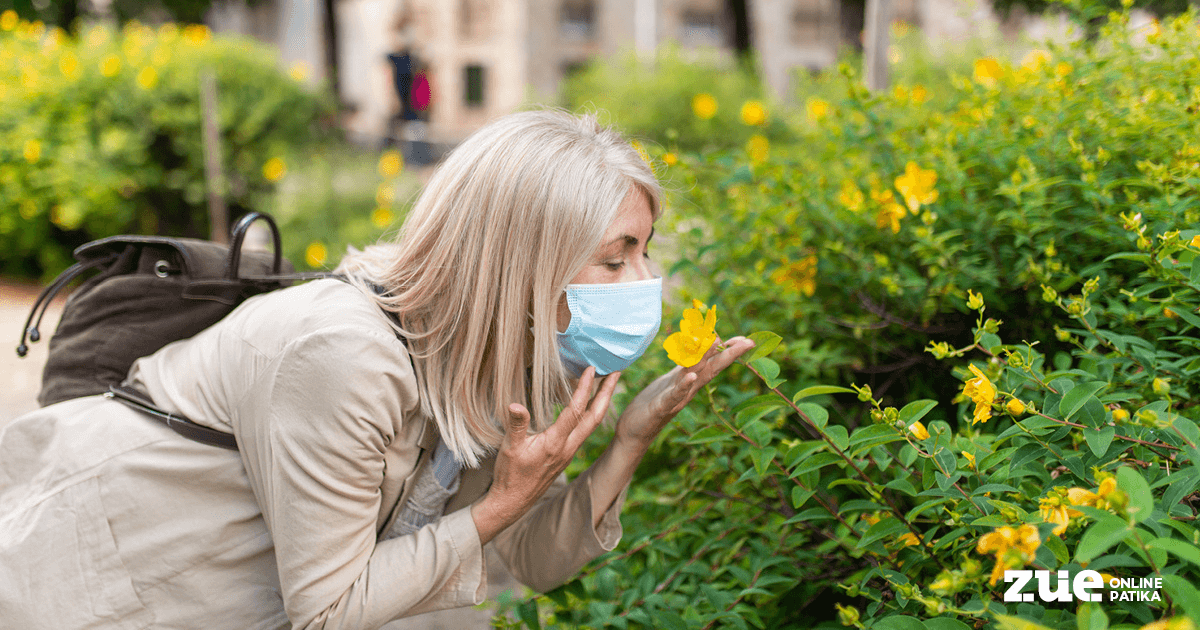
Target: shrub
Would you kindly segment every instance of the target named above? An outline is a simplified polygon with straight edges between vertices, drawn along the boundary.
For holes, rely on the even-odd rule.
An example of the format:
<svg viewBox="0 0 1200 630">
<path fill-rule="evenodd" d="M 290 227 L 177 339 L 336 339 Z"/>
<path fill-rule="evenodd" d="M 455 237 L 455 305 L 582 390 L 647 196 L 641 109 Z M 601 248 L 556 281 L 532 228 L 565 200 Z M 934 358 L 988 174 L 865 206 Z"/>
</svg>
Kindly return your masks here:
<svg viewBox="0 0 1200 630">
<path fill-rule="evenodd" d="M 319 120 L 331 111 L 331 100 L 323 92 L 311 93 L 298 80 L 304 68 L 293 68 L 294 78 L 278 70 L 274 51 L 244 39 L 212 36 L 206 27 L 165 25 L 155 30 L 132 22 L 119 32 L 97 25 L 76 39 L 57 28 L 46 31 L 40 23 L 23 22 L 7 11 L 0 24 L 0 209 L 0 273 L 51 276 L 69 263 L 71 248 L 87 240 L 127 231 L 208 237 L 199 88 L 201 70 L 210 69 L 216 77 L 226 184 L 224 192 L 232 217 L 261 205 L 282 173 L 273 159 L 283 156 L 288 148 L 308 147 L 321 135 Z"/>
<path fill-rule="evenodd" d="M 843 96 L 800 128 L 798 142 L 770 144 L 767 151 L 686 152 L 666 171 L 677 183 L 668 251 L 686 288 L 677 298 L 719 302 L 724 336 L 756 330 L 757 349 L 681 413 L 640 467 L 622 517 L 626 532 L 621 548 L 590 566 L 580 578 L 543 597 L 506 603 L 504 625 L 590 627 L 927 628 L 1132 628 L 1170 617 L 1156 627 L 1191 628 L 1200 617 L 1200 531 L 1195 526 L 1200 470 L 1197 335 L 1200 324 L 1199 134 L 1200 35 L 1193 15 L 1162 25 L 1143 48 L 1132 43 L 1119 13 L 1097 39 L 1033 54 L 1019 67 L 984 58 L 937 98 L 915 103 L 909 90 L 870 96 L 846 69 Z M 1104 602 L 1004 602 L 1005 568 L 1077 572 L 1085 567 L 1115 578 L 1160 578 L 1155 600 Z M 669 366 L 662 352 L 651 352 L 622 379 L 642 384 Z"/>
</svg>

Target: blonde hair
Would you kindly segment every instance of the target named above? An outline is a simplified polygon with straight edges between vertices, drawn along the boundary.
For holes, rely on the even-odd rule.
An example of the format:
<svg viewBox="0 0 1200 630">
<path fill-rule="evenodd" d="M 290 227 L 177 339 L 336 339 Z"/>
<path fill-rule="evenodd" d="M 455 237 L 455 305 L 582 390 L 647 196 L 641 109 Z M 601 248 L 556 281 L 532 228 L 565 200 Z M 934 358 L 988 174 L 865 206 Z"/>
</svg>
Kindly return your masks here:
<svg viewBox="0 0 1200 630">
<path fill-rule="evenodd" d="M 399 320 L 398 332 L 405 337 L 418 381 L 422 413 L 434 419 L 445 443 L 462 463 L 473 467 L 502 441 L 508 404 L 522 403 L 530 410 L 534 432 L 552 424 L 555 405 L 567 402 L 572 389 L 557 350 L 557 305 L 567 285 L 588 263 L 628 195 L 638 190 L 648 199 L 654 219 L 660 214 L 661 188 L 649 166 L 621 134 L 598 123 L 594 114 L 576 116 L 561 110 L 537 110 L 506 115 L 481 128 L 451 152 L 426 185 L 393 243 L 376 245 L 348 255 L 337 268 Z M 376 295 L 370 283 L 385 290 Z"/>
</svg>

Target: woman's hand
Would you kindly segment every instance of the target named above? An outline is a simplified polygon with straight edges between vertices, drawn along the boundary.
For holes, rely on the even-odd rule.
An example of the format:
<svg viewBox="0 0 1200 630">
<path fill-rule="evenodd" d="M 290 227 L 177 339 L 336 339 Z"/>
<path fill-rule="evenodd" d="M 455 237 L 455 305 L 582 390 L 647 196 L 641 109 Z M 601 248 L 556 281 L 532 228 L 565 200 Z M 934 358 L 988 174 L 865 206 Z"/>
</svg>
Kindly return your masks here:
<svg viewBox="0 0 1200 630">
<path fill-rule="evenodd" d="M 755 345 L 750 339 L 741 336 L 730 339 L 723 347 L 719 337 L 700 361 L 689 368 L 678 366 L 655 380 L 634 398 L 623 412 L 616 429 L 616 439 L 644 450 L 673 417 L 688 404 L 701 388 Z"/>
<path fill-rule="evenodd" d="M 586 439 L 597 427 L 605 416 L 620 374 L 615 372 L 605 377 L 598 391 L 589 404 L 588 395 L 593 384 L 595 369 L 589 366 L 580 379 L 569 404 L 551 426 L 537 434 L 529 435 L 530 413 L 520 404 L 510 404 L 505 436 L 497 455 L 491 487 L 484 497 L 472 506 L 472 514 L 482 545 L 486 543 L 525 514 L 563 471 Z"/>
</svg>

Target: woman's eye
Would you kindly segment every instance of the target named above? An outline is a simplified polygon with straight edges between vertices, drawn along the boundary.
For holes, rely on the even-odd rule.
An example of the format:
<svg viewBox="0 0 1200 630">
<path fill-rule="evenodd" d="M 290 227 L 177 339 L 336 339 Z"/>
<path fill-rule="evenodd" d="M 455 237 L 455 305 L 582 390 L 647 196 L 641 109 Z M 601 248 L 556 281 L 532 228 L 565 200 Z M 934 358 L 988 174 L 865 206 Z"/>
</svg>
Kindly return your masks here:
<svg viewBox="0 0 1200 630">
<path fill-rule="evenodd" d="M 624 262 L 610 263 L 604 263 L 604 266 L 611 271 L 618 271 L 624 266 Z"/>
</svg>

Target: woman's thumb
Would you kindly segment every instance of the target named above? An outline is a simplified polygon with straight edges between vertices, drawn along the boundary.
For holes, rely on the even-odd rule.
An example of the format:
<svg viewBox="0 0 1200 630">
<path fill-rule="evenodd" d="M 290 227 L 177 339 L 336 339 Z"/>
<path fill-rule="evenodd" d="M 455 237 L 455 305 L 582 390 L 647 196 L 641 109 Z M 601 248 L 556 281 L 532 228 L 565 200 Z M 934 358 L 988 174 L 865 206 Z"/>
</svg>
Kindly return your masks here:
<svg viewBox="0 0 1200 630">
<path fill-rule="evenodd" d="M 530 420 L 530 416 L 528 411 L 524 406 L 514 403 L 508 406 L 509 416 L 506 423 L 508 436 L 512 440 L 516 441 L 524 438 L 527 433 Z"/>
</svg>

